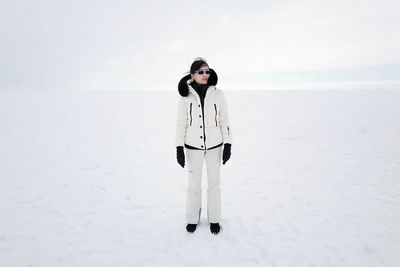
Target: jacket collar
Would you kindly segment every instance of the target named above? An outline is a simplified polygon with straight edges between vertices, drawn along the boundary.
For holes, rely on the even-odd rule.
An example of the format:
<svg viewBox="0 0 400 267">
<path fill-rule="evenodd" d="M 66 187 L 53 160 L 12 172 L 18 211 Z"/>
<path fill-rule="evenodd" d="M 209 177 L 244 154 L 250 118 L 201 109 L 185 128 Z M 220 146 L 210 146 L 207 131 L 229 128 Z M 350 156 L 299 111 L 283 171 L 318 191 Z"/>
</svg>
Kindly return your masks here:
<svg viewBox="0 0 400 267">
<path fill-rule="evenodd" d="M 187 82 L 187 84 L 189 92 L 195 95 L 198 101 L 200 101 L 200 97 L 199 95 L 194 88 L 190 85 L 193 81 L 194 80 L 190 79 Z M 211 92 L 216 90 L 216 87 L 214 85 L 210 85 L 207 90 L 206 95 L 207 97 L 210 93 L 211 95 Z"/>
</svg>

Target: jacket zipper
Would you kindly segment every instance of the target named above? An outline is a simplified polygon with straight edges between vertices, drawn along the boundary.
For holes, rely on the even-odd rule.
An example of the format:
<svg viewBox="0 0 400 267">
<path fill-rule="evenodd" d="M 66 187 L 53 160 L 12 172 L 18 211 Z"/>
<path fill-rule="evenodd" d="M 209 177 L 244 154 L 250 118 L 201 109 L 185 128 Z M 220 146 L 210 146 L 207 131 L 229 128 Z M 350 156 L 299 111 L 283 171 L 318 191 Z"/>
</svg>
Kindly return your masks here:
<svg viewBox="0 0 400 267">
<path fill-rule="evenodd" d="M 192 103 L 190 103 L 190 126 L 192 126 Z"/>
<path fill-rule="evenodd" d="M 216 104 L 214 104 L 215 110 L 215 118 L 216 128 L 217 126 L 217 108 Z"/>
<path fill-rule="evenodd" d="M 202 112 L 203 128 L 204 143 L 204 147 L 205 151 L 207 149 L 206 145 L 206 141 L 205 126 L 204 110 L 204 106 L 203 105 L 202 108 Z M 207 94 L 207 92 L 204 98 L 204 104 L 205 106 L 206 101 L 205 99 Z"/>
</svg>

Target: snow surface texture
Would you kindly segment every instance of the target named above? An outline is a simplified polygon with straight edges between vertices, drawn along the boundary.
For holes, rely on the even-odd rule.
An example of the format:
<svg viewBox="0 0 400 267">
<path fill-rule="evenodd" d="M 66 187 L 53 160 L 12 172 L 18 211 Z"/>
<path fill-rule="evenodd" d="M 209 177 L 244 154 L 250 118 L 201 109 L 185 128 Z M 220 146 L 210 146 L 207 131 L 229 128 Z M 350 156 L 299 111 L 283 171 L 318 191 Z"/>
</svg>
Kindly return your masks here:
<svg viewBox="0 0 400 267">
<path fill-rule="evenodd" d="M 176 163 L 174 141 L 176 107 L 178 96 L 176 92 L 4 92 L 0 93 L 0 266 L 238 266 L 347 266 L 400 267 L 400 91 L 304 91 L 226 92 L 231 118 L 234 141 L 231 160 L 222 169 L 222 232 L 216 236 L 211 234 L 203 212 L 198 230 L 193 234 L 186 233 L 184 219 L 186 171 Z"/>
</svg>

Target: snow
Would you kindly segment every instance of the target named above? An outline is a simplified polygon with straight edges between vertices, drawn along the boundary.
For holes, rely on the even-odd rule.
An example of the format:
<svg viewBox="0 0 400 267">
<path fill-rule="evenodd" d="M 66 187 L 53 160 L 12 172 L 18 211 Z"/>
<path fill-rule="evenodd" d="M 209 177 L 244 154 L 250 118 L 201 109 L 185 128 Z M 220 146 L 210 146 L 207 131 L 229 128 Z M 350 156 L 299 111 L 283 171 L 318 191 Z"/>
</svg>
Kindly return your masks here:
<svg viewBox="0 0 400 267">
<path fill-rule="evenodd" d="M 67 92 L 0 92 L 0 266 L 292 266 L 381 266 L 400 267 L 400 90 L 331 90 L 322 91 L 226 91 L 234 140 L 231 160 L 222 167 L 222 232 L 216 236 L 211 234 L 203 212 L 198 230 L 193 234 L 186 233 L 184 216 L 186 173 L 176 162 L 174 139 L 177 92 L 148 91 L 90 92 L 75 91 Z"/>
</svg>

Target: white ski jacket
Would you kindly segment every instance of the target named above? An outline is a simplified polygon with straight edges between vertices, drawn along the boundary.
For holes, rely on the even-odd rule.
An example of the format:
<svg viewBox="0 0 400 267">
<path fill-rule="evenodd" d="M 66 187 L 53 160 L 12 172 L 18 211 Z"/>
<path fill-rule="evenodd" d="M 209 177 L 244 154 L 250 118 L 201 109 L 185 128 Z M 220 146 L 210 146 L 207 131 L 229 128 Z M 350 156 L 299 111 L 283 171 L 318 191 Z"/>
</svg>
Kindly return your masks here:
<svg viewBox="0 0 400 267">
<path fill-rule="evenodd" d="M 206 93 L 204 100 L 204 117 L 203 117 L 200 97 L 190 84 L 194 80 L 190 79 L 186 81 L 189 91 L 187 96 L 180 96 L 178 103 L 178 108 L 176 126 L 176 146 L 184 146 L 185 144 L 193 147 L 205 150 L 209 149 L 224 143 L 228 143 L 232 144 L 232 136 L 229 121 L 229 116 L 224 92 L 218 89 L 214 85 L 210 85 Z"/>
</svg>

